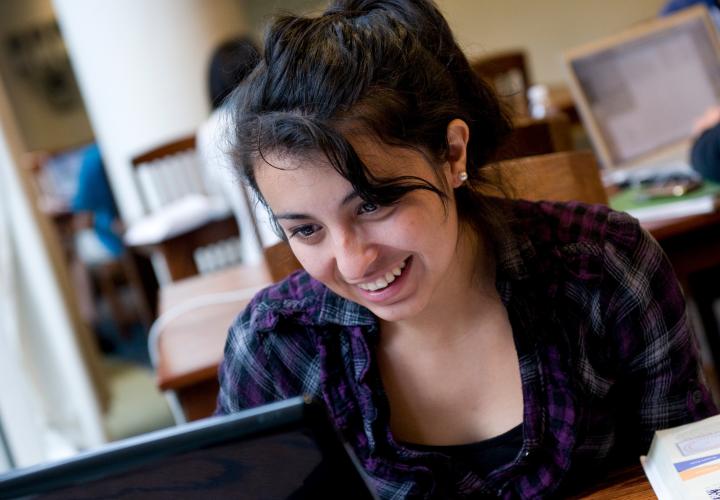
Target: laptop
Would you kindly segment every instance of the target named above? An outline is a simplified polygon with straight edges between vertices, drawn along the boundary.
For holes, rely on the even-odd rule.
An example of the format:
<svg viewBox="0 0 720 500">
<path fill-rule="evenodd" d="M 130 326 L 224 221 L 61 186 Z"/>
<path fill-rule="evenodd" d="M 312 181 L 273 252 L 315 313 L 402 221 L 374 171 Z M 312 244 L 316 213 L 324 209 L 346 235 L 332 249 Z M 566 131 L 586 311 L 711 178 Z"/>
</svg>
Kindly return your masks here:
<svg viewBox="0 0 720 500">
<path fill-rule="evenodd" d="M 564 55 L 570 88 L 583 122 L 602 165 L 608 173 L 655 172 L 665 170 L 689 171 L 688 154 L 692 139 L 691 134 L 694 121 L 710 107 L 720 103 L 720 42 L 711 18 L 705 6 L 696 6 L 666 17 L 639 24 L 624 32 L 574 49 Z"/>
<path fill-rule="evenodd" d="M 201 499 L 222 498 L 245 499 L 309 499 L 330 498 L 371 499 L 376 498 L 365 473 L 351 449 L 339 436 L 328 420 L 324 408 L 317 403 L 298 397 L 225 416 L 214 417 L 110 444 L 97 451 L 91 451 L 67 460 L 17 470 L 0 476 L 0 498 L 71 499 L 75 500 L 107 498 L 122 499 Z"/>
</svg>

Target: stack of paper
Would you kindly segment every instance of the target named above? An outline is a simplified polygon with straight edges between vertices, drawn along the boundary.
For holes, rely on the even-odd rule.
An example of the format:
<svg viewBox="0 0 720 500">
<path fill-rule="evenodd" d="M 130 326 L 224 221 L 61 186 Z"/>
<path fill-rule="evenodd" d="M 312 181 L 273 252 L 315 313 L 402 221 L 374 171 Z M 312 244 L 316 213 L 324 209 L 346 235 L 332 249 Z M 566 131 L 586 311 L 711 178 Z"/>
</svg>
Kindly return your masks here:
<svg viewBox="0 0 720 500">
<path fill-rule="evenodd" d="M 624 211 L 635 217 L 642 222 L 675 218 L 714 212 L 720 204 L 720 185 L 705 180 L 700 188 L 682 196 L 650 199 L 642 199 L 642 188 L 633 188 L 627 189 L 610 198 L 610 207 L 619 211 Z"/>
<path fill-rule="evenodd" d="M 657 496 L 662 500 L 720 500 L 720 414 L 704 420 L 670 429 L 657 431 L 647 456 L 640 458 L 643 468 Z"/>
</svg>

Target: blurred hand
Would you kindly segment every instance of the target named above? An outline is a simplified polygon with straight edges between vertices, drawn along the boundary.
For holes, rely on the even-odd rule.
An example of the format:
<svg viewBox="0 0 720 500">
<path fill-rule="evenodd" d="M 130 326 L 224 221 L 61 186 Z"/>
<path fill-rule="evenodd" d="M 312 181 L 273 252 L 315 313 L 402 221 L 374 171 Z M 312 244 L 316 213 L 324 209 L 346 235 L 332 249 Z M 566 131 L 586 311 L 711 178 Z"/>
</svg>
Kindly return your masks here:
<svg viewBox="0 0 720 500">
<path fill-rule="evenodd" d="M 695 121 L 692 132 L 694 136 L 698 136 L 708 129 L 713 127 L 719 123 L 720 123 L 720 106 L 714 106 L 707 109 L 702 116 Z"/>
<path fill-rule="evenodd" d="M 80 231 L 86 229 L 90 229 L 93 227 L 94 219 L 92 212 L 78 212 L 73 214 L 73 229 L 76 231 Z"/>
<path fill-rule="evenodd" d="M 114 219 L 112 223 L 111 228 L 114 233 L 118 235 L 122 235 L 124 233 L 126 229 L 125 225 L 121 219 L 117 218 L 115 219 Z"/>
</svg>

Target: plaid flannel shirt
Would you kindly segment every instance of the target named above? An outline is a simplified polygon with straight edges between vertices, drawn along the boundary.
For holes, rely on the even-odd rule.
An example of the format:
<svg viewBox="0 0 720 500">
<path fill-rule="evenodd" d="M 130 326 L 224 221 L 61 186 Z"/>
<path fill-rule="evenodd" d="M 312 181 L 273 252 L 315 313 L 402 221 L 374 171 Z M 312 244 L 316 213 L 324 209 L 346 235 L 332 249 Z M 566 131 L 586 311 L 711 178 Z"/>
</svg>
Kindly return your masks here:
<svg viewBox="0 0 720 500">
<path fill-rule="evenodd" d="M 228 413 L 301 394 L 311 394 L 324 402 L 334 423 L 355 450 L 381 498 L 452 498 L 465 497 L 544 498 L 560 495 L 572 482 L 624 457 L 634 459 L 647 448 L 655 430 L 697 420 L 717 412 L 701 376 L 696 345 L 687 320 L 684 300 L 670 264 L 656 242 L 630 216 L 599 206 L 571 203 L 507 201 L 509 212 L 514 214 L 505 231 L 497 236 L 497 287 L 509 314 L 519 358 L 524 401 L 523 446 L 516 459 L 483 477 L 439 452 L 412 450 L 395 441 L 389 428 L 389 407 L 373 352 L 380 334 L 377 320 L 367 309 L 340 297 L 302 271 L 259 293 L 231 326 L 221 367 L 217 413 Z"/>
</svg>

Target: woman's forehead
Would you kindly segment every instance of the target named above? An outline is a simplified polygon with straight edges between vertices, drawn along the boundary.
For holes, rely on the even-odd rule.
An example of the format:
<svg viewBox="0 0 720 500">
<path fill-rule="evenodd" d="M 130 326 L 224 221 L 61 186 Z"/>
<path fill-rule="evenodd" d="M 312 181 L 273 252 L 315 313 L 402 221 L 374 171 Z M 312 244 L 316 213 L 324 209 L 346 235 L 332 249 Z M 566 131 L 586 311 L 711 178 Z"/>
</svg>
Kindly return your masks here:
<svg viewBox="0 0 720 500">
<path fill-rule="evenodd" d="M 389 145 L 371 136 L 363 135 L 348 137 L 348 141 L 368 172 L 377 177 L 395 177 L 401 175 L 422 175 L 423 171 L 433 170 L 427 156 L 416 148 Z M 254 169 L 257 176 L 268 167 L 283 170 L 293 170 L 301 168 L 316 167 L 334 168 L 332 163 L 325 152 L 319 150 L 295 151 L 288 149 L 280 149 L 266 152 L 257 158 Z"/>
<path fill-rule="evenodd" d="M 334 211 L 341 205 L 341 201 L 354 192 L 352 185 L 333 168 L 327 160 L 323 161 L 310 162 L 307 158 L 300 159 L 290 156 L 272 161 L 256 171 L 256 181 L 260 192 L 275 215 L 282 214 L 308 214 L 312 216 Z"/>
<path fill-rule="evenodd" d="M 321 180 L 336 178 L 337 182 L 344 179 L 333 167 L 326 156 L 320 153 L 310 153 L 294 154 L 290 152 L 271 152 L 257 159 L 254 173 L 257 184 L 262 194 L 267 199 L 270 189 L 292 190 L 301 189 L 312 189 L 316 186 L 322 184 Z M 327 185 L 323 188 L 327 189 Z"/>
</svg>

